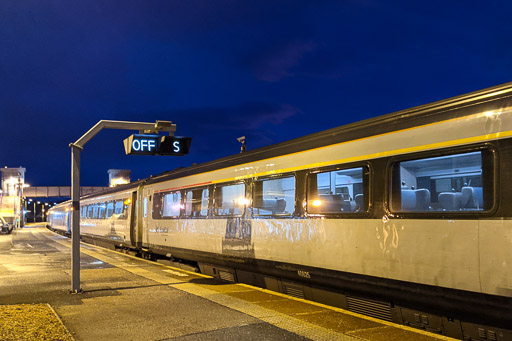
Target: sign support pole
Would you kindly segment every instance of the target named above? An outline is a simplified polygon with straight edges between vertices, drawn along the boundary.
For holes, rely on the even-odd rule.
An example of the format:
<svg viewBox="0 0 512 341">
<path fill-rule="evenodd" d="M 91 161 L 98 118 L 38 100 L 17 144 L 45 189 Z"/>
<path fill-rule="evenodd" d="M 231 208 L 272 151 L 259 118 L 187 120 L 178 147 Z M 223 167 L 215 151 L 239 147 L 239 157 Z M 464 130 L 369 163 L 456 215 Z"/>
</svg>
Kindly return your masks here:
<svg viewBox="0 0 512 341">
<path fill-rule="evenodd" d="M 136 122 L 101 120 L 79 139 L 76 142 L 69 145 L 71 149 L 71 199 L 72 203 L 71 218 L 72 249 L 71 256 L 72 279 L 71 280 L 71 293 L 77 294 L 82 292 L 80 285 L 80 156 L 85 144 L 103 129 L 113 129 L 138 130 L 142 133 L 157 133 L 161 131 L 167 132 L 173 136 L 176 129 L 176 125 L 169 121 L 156 121 L 156 123 Z"/>
<path fill-rule="evenodd" d="M 72 293 L 79 293 L 83 290 L 80 287 L 80 201 L 80 154 L 83 148 L 70 143 L 72 164 L 71 169 L 71 199 L 72 203 L 71 216 L 71 225 L 72 229 L 71 233 L 72 241 L 72 260 L 71 264 L 72 272 Z"/>
</svg>

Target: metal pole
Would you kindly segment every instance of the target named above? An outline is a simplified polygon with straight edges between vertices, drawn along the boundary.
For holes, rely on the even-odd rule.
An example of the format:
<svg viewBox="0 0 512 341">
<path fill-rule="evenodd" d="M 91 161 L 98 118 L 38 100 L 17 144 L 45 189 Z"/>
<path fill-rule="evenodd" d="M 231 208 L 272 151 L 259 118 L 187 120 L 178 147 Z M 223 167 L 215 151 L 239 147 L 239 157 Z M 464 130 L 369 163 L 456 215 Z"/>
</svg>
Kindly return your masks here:
<svg viewBox="0 0 512 341">
<path fill-rule="evenodd" d="M 71 289 L 72 293 L 78 293 L 82 291 L 80 287 L 80 218 L 79 214 L 80 210 L 80 154 L 83 148 L 81 148 L 73 144 L 71 144 L 71 177 L 71 199 L 72 203 L 71 216 L 72 227 L 71 231 L 72 239 L 72 287 Z"/>
<path fill-rule="evenodd" d="M 84 145 L 103 129 L 113 129 L 136 130 L 143 132 L 148 132 L 157 133 L 160 131 L 168 132 L 172 137 L 176 129 L 176 125 L 169 121 L 156 121 L 156 123 L 139 122 L 119 121 L 101 120 L 79 139 L 69 145 L 71 149 L 71 197 L 72 204 L 71 217 L 72 251 L 72 286 L 71 293 L 77 293 L 82 292 L 80 285 L 80 192 L 80 154 L 83 149 Z"/>
</svg>

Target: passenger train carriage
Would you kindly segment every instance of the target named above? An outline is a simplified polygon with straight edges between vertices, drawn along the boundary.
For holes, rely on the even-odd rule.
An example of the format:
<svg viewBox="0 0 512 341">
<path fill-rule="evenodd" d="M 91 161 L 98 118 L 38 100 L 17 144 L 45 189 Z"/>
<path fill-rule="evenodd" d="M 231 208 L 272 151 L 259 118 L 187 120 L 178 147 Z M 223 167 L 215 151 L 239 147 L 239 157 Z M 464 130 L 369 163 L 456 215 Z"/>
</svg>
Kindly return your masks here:
<svg viewBox="0 0 512 341">
<path fill-rule="evenodd" d="M 223 279 L 248 283 L 381 318 L 461 338 L 511 340 L 512 319 L 512 189 L 509 182 L 512 172 L 512 82 L 500 86 L 336 128 L 279 144 L 170 172 L 81 198 L 81 235 L 84 240 L 197 265 L 201 272 Z M 50 223 L 54 229 L 63 229 L 56 219 L 70 204 L 65 203 L 51 209 Z"/>
</svg>

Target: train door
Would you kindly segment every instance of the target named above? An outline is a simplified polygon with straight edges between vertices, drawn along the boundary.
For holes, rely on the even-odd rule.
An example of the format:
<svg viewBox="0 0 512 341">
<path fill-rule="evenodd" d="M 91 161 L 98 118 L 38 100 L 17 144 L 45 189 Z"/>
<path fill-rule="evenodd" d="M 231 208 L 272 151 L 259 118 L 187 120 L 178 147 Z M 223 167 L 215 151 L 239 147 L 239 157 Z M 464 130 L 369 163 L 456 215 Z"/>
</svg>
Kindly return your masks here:
<svg viewBox="0 0 512 341">
<path fill-rule="evenodd" d="M 66 222 L 67 230 L 68 234 L 71 234 L 71 221 L 72 215 L 70 210 L 67 210 L 66 213 Z"/>
<path fill-rule="evenodd" d="M 138 211 L 143 214 L 141 214 L 141 219 L 142 225 L 141 223 L 142 232 L 141 230 L 142 238 L 144 238 L 144 230 L 146 233 L 146 242 L 148 242 L 147 238 L 149 237 L 148 233 L 149 229 L 149 215 L 150 215 L 152 211 L 151 204 L 152 189 L 150 188 L 143 188 L 142 194 L 143 193 L 141 202 L 141 210 Z"/>
<path fill-rule="evenodd" d="M 131 245 L 135 247 L 141 247 L 142 241 L 142 230 L 139 228 L 140 224 L 138 224 L 138 204 L 137 191 L 132 192 L 131 201 L 132 202 L 131 209 L 129 213 L 130 225 L 130 235 Z"/>
</svg>

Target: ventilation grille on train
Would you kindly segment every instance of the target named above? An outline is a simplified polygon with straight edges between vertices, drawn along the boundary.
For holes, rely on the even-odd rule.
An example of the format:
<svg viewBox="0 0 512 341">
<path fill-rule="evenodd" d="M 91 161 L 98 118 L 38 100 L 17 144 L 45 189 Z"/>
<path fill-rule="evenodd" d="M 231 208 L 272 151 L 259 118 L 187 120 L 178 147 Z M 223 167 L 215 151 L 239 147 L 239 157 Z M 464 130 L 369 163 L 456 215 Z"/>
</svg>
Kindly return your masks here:
<svg viewBox="0 0 512 341">
<path fill-rule="evenodd" d="M 301 288 L 294 286 L 284 284 L 284 293 L 287 295 L 298 298 L 304 299 L 304 292 Z"/>
<path fill-rule="evenodd" d="M 348 310 L 365 315 L 392 322 L 391 309 L 389 305 L 380 302 L 347 296 Z"/>
<path fill-rule="evenodd" d="M 218 271 L 219 277 L 222 281 L 223 280 L 231 282 L 235 282 L 235 278 L 233 273 L 225 271 L 220 270 Z"/>
</svg>

